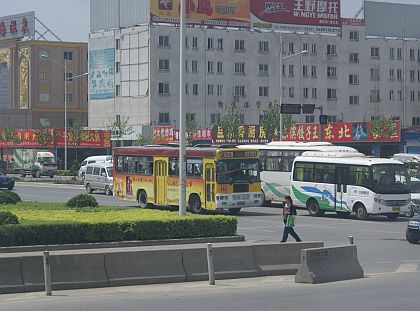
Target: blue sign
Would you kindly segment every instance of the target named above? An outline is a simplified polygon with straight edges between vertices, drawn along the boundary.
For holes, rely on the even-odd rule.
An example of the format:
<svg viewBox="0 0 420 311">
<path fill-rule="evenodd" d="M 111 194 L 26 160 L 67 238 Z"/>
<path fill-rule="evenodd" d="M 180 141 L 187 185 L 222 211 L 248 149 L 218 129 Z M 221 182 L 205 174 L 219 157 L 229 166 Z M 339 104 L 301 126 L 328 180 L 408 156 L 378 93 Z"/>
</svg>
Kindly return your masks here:
<svg viewBox="0 0 420 311">
<path fill-rule="evenodd" d="M 93 50 L 89 50 L 89 96 L 90 100 L 112 99 L 115 98 L 114 74 L 115 72 L 115 52 L 114 48 L 107 48 L 109 49 Z"/>
</svg>

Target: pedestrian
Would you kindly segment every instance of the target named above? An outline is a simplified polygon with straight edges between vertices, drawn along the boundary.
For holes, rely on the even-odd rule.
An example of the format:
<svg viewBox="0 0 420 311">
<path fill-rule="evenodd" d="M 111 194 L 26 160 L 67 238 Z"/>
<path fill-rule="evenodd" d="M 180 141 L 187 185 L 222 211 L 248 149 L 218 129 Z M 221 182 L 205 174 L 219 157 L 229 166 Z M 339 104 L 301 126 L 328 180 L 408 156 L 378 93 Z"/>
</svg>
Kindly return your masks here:
<svg viewBox="0 0 420 311">
<path fill-rule="evenodd" d="M 294 230 L 294 225 L 296 214 L 297 216 L 296 208 L 293 204 L 293 202 L 290 196 L 286 196 L 285 199 L 283 206 L 283 221 L 285 225 L 281 242 L 286 242 L 289 234 L 298 242 L 303 242 Z"/>
</svg>

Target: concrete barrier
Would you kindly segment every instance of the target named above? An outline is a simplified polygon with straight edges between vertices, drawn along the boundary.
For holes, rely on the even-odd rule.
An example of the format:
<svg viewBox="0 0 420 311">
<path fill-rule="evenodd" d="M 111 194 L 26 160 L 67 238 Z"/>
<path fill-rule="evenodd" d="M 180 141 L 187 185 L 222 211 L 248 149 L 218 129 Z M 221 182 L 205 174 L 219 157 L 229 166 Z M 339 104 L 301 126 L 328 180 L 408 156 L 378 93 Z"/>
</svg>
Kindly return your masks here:
<svg viewBox="0 0 420 311">
<path fill-rule="evenodd" d="M 25 292 L 37 291 L 41 291 L 45 289 L 44 282 L 43 262 L 43 258 L 41 254 L 40 255 L 28 256 L 21 257 L 21 271 L 22 277 L 24 282 Z"/>
<path fill-rule="evenodd" d="M 300 261 L 302 249 L 321 247 L 325 246 L 323 242 L 302 242 L 300 243 L 262 244 L 257 244 L 253 245 L 254 255 L 254 261 L 255 261 L 259 276 L 288 275 L 296 274 Z"/>
<path fill-rule="evenodd" d="M 0 258 L 0 294 L 15 293 L 20 292 L 24 292 L 24 285 L 21 273 L 20 272 L 20 258 Z"/>
<path fill-rule="evenodd" d="M 295 277 L 295 283 L 323 283 L 337 281 L 360 278 L 364 278 L 364 272 L 358 261 L 356 245 L 346 245 L 348 246 L 329 247 L 321 248 L 303 249 L 301 252 L 301 263 Z"/>
<path fill-rule="evenodd" d="M 145 251 L 105 253 L 105 264 L 110 286 L 132 285 L 151 284 L 178 282 L 182 282 L 186 281 L 186 275 L 183 267 L 181 250 L 145 250 Z"/>
</svg>

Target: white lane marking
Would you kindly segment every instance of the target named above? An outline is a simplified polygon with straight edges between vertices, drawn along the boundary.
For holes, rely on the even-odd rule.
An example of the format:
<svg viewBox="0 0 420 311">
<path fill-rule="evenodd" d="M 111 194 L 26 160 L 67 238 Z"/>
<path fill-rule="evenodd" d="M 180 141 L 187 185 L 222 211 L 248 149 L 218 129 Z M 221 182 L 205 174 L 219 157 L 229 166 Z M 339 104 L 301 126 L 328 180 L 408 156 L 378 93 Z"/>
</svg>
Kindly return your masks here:
<svg viewBox="0 0 420 311">
<path fill-rule="evenodd" d="M 416 263 L 406 263 L 399 265 L 399 266 L 395 272 L 398 273 L 415 272 L 419 271 L 418 270 L 418 264 Z"/>
</svg>

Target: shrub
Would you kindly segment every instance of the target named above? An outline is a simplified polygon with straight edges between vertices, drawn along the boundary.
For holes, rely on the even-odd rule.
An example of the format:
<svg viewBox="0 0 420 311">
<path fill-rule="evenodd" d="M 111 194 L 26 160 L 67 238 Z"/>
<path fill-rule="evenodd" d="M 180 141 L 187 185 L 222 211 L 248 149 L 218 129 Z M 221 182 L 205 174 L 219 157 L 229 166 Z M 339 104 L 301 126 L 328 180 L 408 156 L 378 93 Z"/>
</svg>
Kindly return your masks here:
<svg viewBox="0 0 420 311">
<path fill-rule="evenodd" d="M 92 195 L 86 194 L 80 194 L 70 199 L 66 204 L 67 207 L 74 208 L 94 207 L 96 207 L 98 204 L 96 200 Z"/>
<path fill-rule="evenodd" d="M 71 176 L 77 176 L 78 174 L 79 168 L 80 170 L 80 166 L 78 162 L 79 161 L 74 160 L 70 169 L 69 174 Z"/>
<path fill-rule="evenodd" d="M 13 224 L 18 224 L 19 222 L 18 217 L 14 214 L 8 211 L 0 211 L 0 225 Z"/>
<path fill-rule="evenodd" d="M 20 196 L 16 193 L 12 191 L 8 190 L 5 190 L 0 192 L 0 204 L 15 204 L 19 202 L 21 202 L 21 200 Z"/>
</svg>

